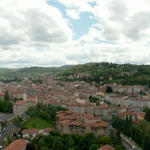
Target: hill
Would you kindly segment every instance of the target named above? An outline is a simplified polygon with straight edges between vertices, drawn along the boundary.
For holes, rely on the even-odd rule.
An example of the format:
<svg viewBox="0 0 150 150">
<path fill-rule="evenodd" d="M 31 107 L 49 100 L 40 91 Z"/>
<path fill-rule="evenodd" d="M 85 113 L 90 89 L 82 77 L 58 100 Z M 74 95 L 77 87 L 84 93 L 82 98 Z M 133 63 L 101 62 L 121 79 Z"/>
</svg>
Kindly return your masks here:
<svg viewBox="0 0 150 150">
<path fill-rule="evenodd" d="M 103 62 L 105 63 L 89 63 L 81 65 L 77 65 L 71 68 L 65 70 L 59 73 L 59 76 L 62 78 L 59 80 L 66 80 L 70 81 L 75 80 L 81 80 L 86 81 L 91 83 L 93 81 L 100 85 L 100 84 L 109 83 L 116 83 L 126 85 L 149 85 L 150 87 L 150 65 L 142 65 L 124 64 L 118 64 Z"/>
<path fill-rule="evenodd" d="M 66 65 L 68 66 L 56 67 L 32 67 L 26 68 L 14 69 L 0 68 L 0 79 L 14 78 L 19 77 L 23 77 L 38 76 L 45 75 L 51 73 L 55 73 L 63 71 L 64 69 L 72 67 L 71 65 Z"/>
</svg>

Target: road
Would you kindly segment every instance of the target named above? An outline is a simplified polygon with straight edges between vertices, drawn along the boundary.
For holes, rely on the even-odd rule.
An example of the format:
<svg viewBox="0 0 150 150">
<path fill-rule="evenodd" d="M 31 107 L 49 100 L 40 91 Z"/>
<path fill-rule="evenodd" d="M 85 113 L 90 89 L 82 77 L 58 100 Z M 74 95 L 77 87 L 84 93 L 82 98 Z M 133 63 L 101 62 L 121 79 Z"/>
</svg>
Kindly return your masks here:
<svg viewBox="0 0 150 150">
<path fill-rule="evenodd" d="M 16 126 L 10 123 L 11 124 L 6 125 L 8 126 L 3 127 L 1 131 L 0 132 L 0 145 L 2 145 L 2 141 L 5 141 L 3 140 L 7 139 L 7 137 L 10 133 L 11 135 L 11 130 L 14 128 L 16 128 Z"/>
<path fill-rule="evenodd" d="M 129 138 L 122 134 L 120 134 L 122 141 L 127 150 L 143 150 L 139 147 L 137 147 L 136 143 L 133 141 L 131 141 L 133 140 Z"/>
</svg>

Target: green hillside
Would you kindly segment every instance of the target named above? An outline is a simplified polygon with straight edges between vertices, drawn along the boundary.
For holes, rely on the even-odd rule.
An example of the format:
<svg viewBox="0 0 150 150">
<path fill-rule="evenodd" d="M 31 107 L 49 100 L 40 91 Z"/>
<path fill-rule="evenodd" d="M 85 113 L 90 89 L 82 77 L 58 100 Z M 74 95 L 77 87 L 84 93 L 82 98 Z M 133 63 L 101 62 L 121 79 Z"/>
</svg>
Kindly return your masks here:
<svg viewBox="0 0 150 150">
<path fill-rule="evenodd" d="M 113 83 L 119 83 L 125 85 L 149 85 L 150 87 L 150 65 L 140 65 L 124 64 L 120 65 L 122 64 L 104 63 L 87 63 L 89 64 L 78 65 L 63 71 L 60 74 L 59 72 L 59 76 L 61 76 L 61 80 L 84 80 L 82 81 L 92 82 L 94 81 L 98 83 L 96 84 Z M 80 77 L 76 76 L 79 74 L 85 74 Z M 73 79 L 72 78 L 68 78 L 68 77 L 73 76 Z"/>
<path fill-rule="evenodd" d="M 73 66 L 63 66 L 61 67 L 32 67 L 26 68 L 14 69 L 0 68 L 0 79 L 12 78 L 21 77 L 27 77 L 38 76 L 45 75 L 51 73 L 55 73 L 63 71 L 64 69 L 72 67 Z"/>
<path fill-rule="evenodd" d="M 123 64 L 119 64 L 109 63 L 103 62 L 105 63 L 91 63 L 75 65 L 75 66 L 70 65 L 59 67 L 32 67 L 28 68 L 12 69 L 0 69 L 0 79 L 4 79 L 20 77 L 25 77 L 25 76 L 29 77 L 45 75 L 51 73 L 56 73 L 60 78 L 60 80 L 67 81 L 74 81 L 78 80 L 85 81 L 90 83 L 94 82 L 93 81 L 97 83 L 97 85 L 101 85 L 107 83 L 117 83 L 125 85 L 149 85 L 150 87 L 150 65 L 141 65 Z"/>
</svg>

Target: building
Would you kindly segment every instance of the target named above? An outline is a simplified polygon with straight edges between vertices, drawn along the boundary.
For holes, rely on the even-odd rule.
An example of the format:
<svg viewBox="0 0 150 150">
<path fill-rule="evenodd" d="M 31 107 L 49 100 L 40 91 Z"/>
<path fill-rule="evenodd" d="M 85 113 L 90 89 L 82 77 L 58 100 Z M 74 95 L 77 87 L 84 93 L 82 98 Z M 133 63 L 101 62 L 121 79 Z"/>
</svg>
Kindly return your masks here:
<svg viewBox="0 0 150 150">
<path fill-rule="evenodd" d="M 32 138 L 31 139 L 36 137 L 40 135 L 48 136 L 51 131 L 53 131 L 53 129 L 51 128 L 46 128 L 42 129 L 38 130 L 40 129 L 25 129 L 22 131 L 22 135 L 24 139 L 28 138 Z"/>
<path fill-rule="evenodd" d="M 74 113 L 71 111 L 59 111 L 61 112 L 57 112 L 56 119 L 57 117 L 57 129 L 63 134 L 78 134 L 85 135 L 87 133 L 92 132 L 95 136 L 102 135 L 108 135 L 108 124 L 106 122 L 102 121 L 98 118 L 93 116 L 93 115 L 89 113 L 85 114 L 79 113 Z"/>
<path fill-rule="evenodd" d="M 4 93 L 0 91 L 0 99 L 3 100 L 4 98 Z"/>
<path fill-rule="evenodd" d="M 101 146 L 98 150 L 115 150 L 113 146 L 107 145 L 103 145 L 105 146 Z"/>
<path fill-rule="evenodd" d="M 10 145 L 5 148 L 4 150 L 25 150 L 28 143 L 27 141 L 22 139 L 18 139 L 18 140 L 13 141 Z"/>
<path fill-rule="evenodd" d="M 144 119 L 145 115 L 145 112 L 134 112 L 126 111 L 124 112 L 120 114 L 119 113 L 119 118 L 124 120 L 128 118 L 129 119 L 133 119 L 131 120 L 135 123 L 138 123 L 139 121 Z"/>
<path fill-rule="evenodd" d="M 147 90 L 149 88 L 146 86 L 135 86 L 137 85 L 133 86 L 122 86 L 118 85 L 120 86 L 114 86 L 113 89 L 114 92 L 117 92 L 121 94 L 131 95 L 135 95 L 138 94 L 143 91 Z"/>
<path fill-rule="evenodd" d="M 27 99 L 27 94 L 25 90 L 20 89 L 16 89 L 16 90 L 13 91 L 13 90 L 10 92 L 9 92 L 11 99 L 18 98 L 20 98 L 24 100 Z"/>
<path fill-rule="evenodd" d="M 25 100 L 21 100 L 14 103 L 13 104 L 13 114 L 16 115 L 21 115 L 27 111 L 27 109 L 31 107 L 36 105 L 37 104 L 37 100 L 35 99 L 29 99 Z"/>
<path fill-rule="evenodd" d="M 0 113 L 0 130 L 1 132 L 2 127 L 6 125 L 4 124 L 6 124 L 8 120 L 9 120 L 14 116 L 12 114 Z"/>
</svg>

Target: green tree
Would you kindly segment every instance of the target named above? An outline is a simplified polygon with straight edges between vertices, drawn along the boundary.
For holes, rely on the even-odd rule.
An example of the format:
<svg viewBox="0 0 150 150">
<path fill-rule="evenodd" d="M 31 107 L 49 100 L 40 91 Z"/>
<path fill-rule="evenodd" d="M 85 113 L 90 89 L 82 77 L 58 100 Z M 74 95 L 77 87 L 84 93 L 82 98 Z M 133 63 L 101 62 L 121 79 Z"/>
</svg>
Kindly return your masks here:
<svg viewBox="0 0 150 150">
<path fill-rule="evenodd" d="M 104 145 L 109 144 L 109 145 L 112 144 L 112 141 L 110 137 L 108 136 L 104 136 L 100 137 L 100 143 Z"/>
<path fill-rule="evenodd" d="M 12 143 L 13 140 L 10 134 L 8 134 L 7 139 L 7 145 L 10 145 L 8 144 Z"/>
<path fill-rule="evenodd" d="M 52 149 L 55 150 L 63 150 L 63 144 L 61 139 L 59 138 L 54 138 Z"/>
<path fill-rule="evenodd" d="M 28 143 L 26 147 L 26 150 L 36 150 L 35 145 L 32 143 Z"/>
<path fill-rule="evenodd" d="M 145 120 L 150 121 L 150 109 L 146 107 L 145 106 L 144 111 L 146 113 L 145 117 Z"/>
<path fill-rule="evenodd" d="M 106 93 L 112 93 L 112 87 L 108 86 L 106 86 Z"/>
<path fill-rule="evenodd" d="M 89 150 L 97 150 L 98 146 L 97 144 L 92 144 L 89 148 Z"/>
<path fill-rule="evenodd" d="M 149 136 L 145 138 L 144 145 L 144 150 L 149 150 L 150 148 L 150 137 Z"/>
<path fill-rule="evenodd" d="M 10 100 L 9 95 L 7 90 L 4 95 L 4 101 L 9 101 Z"/>
</svg>

